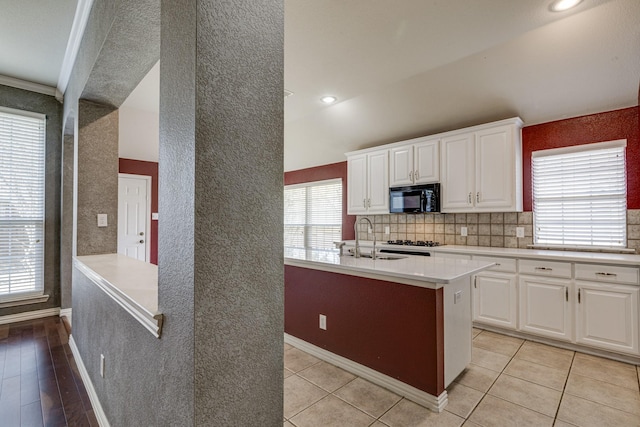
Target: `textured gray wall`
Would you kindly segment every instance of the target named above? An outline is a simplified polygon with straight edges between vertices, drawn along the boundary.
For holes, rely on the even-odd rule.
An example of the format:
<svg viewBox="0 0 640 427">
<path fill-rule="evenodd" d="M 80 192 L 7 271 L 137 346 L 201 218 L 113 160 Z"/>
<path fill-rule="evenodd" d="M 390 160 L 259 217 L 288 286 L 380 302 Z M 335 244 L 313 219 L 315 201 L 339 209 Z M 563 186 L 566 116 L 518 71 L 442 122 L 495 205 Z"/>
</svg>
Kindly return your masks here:
<svg viewBox="0 0 640 427">
<path fill-rule="evenodd" d="M 58 307 L 60 303 L 60 194 L 62 118 L 62 106 L 54 97 L 15 88 L 0 85 L 0 106 L 41 113 L 47 115 L 46 128 L 45 201 L 45 254 L 44 287 L 45 293 L 50 295 L 49 300 L 44 303 L 5 308 L 0 309 L 0 316 L 35 310 Z"/>
<path fill-rule="evenodd" d="M 63 138 L 62 155 L 61 202 L 61 221 L 60 244 L 60 285 L 61 295 L 60 306 L 64 309 L 72 307 L 71 293 L 72 291 L 72 267 L 73 245 L 73 196 L 74 152 L 74 134 L 65 134 Z"/>
<path fill-rule="evenodd" d="M 274 426 L 282 424 L 283 283 L 282 226 L 283 162 L 283 30 L 284 8 L 282 2 L 226 1 L 185 1 L 165 0 L 162 4 L 160 171 L 159 273 L 161 310 L 176 298 L 193 299 L 194 339 L 194 396 L 195 426 Z"/>
<path fill-rule="evenodd" d="M 118 109 L 85 101 L 80 101 L 78 117 L 77 202 L 77 255 L 84 255 L 117 253 L 118 172 Z M 108 227 L 97 227 L 97 214 L 108 214 Z"/>
</svg>

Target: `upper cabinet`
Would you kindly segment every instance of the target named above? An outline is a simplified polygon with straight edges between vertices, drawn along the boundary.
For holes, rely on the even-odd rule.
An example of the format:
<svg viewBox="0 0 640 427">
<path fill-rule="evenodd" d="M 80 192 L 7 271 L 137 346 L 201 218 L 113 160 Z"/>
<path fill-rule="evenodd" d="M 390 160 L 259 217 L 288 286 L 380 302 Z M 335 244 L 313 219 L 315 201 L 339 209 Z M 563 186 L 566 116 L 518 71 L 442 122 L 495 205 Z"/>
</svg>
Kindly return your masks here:
<svg viewBox="0 0 640 427">
<path fill-rule="evenodd" d="M 415 140 L 407 141 L 407 145 L 395 146 L 390 149 L 390 187 L 423 184 L 437 182 L 440 180 L 440 168 L 439 139 L 425 138 L 420 138 Z"/>
<path fill-rule="evenodd" d="M 389 150 L 380 150 L 361 154 L 348 155 L 347 188 L 348 209 L 348 214 L 352 215 L 359 214 L 389 214 Z"/>
<path fill-rule="evenodd" d="M 473 128 L 463 132 L 443 137 L 441 141 L 441 163 L 442 167 L 441 202 L 443 212 L 522 212 L 522 150 L 521 135 L 522 121 L 517 118 Z"/>
</svg>

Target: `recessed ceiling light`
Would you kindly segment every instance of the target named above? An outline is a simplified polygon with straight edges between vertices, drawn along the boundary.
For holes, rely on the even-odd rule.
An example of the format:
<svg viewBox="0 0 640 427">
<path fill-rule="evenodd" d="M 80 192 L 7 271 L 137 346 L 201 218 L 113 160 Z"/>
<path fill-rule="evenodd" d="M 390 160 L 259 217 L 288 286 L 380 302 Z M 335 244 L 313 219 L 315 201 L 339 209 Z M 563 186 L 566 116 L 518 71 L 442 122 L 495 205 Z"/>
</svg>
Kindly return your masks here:
<svg viewBox="0 0 640 427">
<path fill-rule="evenodd" d="M 323 96 L 321 99 L 322 102 L 326 104 L 331 104 L 337 101 L 337 97 L 328 95 L 330 96 Z"/>
<path fill-rule="evenodd" d="M 555 12 L 559 12 L 567 10 L 574 7 L 578 5 L 583 0 L 555 0 L 555 1 L 551 3 L 550 8 L 551 11 Z"/>
</svg>

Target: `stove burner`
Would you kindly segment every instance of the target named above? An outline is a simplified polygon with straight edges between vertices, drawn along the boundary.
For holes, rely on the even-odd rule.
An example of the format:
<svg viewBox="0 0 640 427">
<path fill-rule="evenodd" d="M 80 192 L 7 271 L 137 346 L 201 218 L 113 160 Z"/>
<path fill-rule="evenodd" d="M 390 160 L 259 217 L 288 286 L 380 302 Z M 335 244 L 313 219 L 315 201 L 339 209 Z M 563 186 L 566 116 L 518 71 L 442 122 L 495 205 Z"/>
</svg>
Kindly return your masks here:
<svg viewBox="0 0 640 427">
<path fill-rule="evenodd" d="M 416 241 L 416 242 L 409 240 L 390 240 L 386 243 L 392 245 L 415 246 L 424 246 L 429 247 L 440 246 L 440 242 L 428 241 Z"/>
</svg>

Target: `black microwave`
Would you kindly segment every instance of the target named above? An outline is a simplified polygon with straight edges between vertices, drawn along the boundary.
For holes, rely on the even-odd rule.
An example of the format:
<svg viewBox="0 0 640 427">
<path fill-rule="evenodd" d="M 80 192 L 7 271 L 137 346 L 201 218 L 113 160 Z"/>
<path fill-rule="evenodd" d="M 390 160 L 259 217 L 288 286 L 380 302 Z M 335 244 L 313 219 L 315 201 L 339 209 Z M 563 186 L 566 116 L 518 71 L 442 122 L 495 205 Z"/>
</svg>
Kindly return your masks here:
<svg viewBox="0 0 640 427">
<path fill-rule="evenodd" d="M 393 187 L 389 189 L 390 199 L 390 213 L 411 213 L 434 212 L 440 212 L 440 183 L 434 183 L 432 184 L 420 185 L 404 187 Z"/>
</svg>

